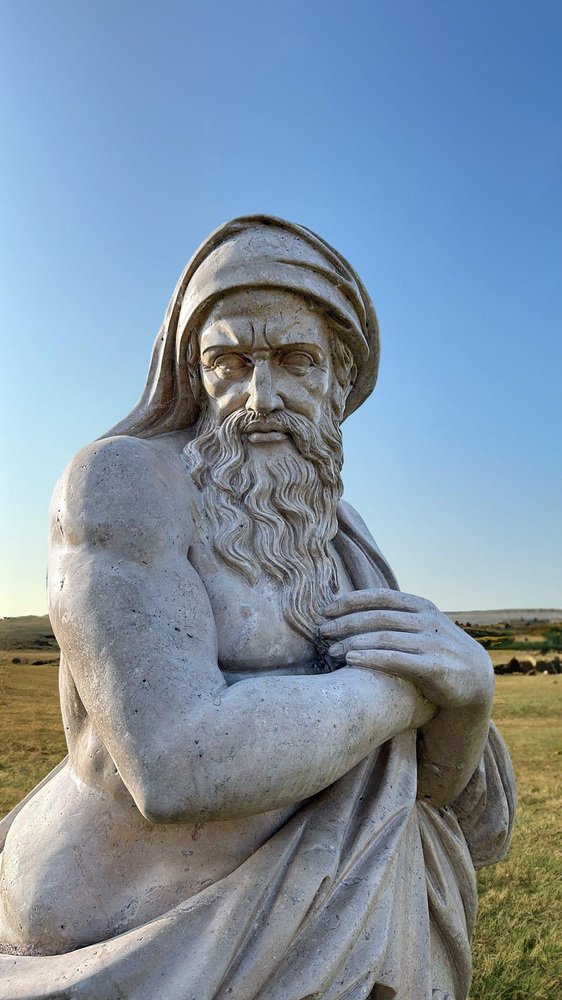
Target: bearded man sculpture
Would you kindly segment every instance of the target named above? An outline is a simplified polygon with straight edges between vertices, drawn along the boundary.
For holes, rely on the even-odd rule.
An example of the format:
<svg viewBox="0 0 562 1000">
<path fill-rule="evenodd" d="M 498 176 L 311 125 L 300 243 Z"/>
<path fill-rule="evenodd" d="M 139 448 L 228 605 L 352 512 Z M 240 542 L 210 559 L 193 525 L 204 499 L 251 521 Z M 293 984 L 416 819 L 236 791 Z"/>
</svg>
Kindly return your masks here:
<svg viewBox="0 0 562 1000">
<path fill-rule="evenodd" d="M 369 297 L 349 263 L 312 232 L 278 219 L 260 216 L 235 220 L 217 230 L 197 251 L 180 280 L 157 338 L 145 393 L 131 414 L 107 435 L 81 451 L 63 475 L 53 501 L 49 581 L 50 615 L 61 649 L 61 703 L 70 756 L 4 820 L 0 910 L 0 997 L 165 1000 L 417 1000 L 466 998 L 470 980 L 470 941 L 476 906 L 474 867 L 495 862 L 507 851 L 513 812 L 513 779 L 506 748 L 489 719 L 494 676 L 486 653 L 428 601 L 402 592 L 359 515 L 341 500 L 342 420 L 365 400 L 375 385 L 378 362 L 378 325 Z"/>
</svg>

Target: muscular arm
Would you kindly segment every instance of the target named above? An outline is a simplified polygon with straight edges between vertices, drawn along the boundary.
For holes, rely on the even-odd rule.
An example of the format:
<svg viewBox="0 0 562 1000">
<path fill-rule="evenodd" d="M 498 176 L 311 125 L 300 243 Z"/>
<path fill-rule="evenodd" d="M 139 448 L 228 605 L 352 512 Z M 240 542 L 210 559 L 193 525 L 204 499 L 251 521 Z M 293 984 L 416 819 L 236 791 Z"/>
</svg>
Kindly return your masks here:
<svg viewBox="0 0 562 1000">
<path fill-rule="evenodd" d="M 83 704 L 140 811 L 151 821 L 171 822 L 196 818 L 228 818 L 284 806 L 319 791 L 346 772 L 378 745 L 407 728 L 428 720 L 427 706 L 408 681 L 347 667 L 327 676 L 255 678 L 227 687 L 218 666 L 214 619 L 204 586 L 187 558 L 197 516 L 187 469 L 165 443 L 118 437 L 91 446 L 78 455 L 60 483 L 53 502 L 52 541 L 49 574 L 50 611 L 55 632 L 71 670 Z"/>
</svg>

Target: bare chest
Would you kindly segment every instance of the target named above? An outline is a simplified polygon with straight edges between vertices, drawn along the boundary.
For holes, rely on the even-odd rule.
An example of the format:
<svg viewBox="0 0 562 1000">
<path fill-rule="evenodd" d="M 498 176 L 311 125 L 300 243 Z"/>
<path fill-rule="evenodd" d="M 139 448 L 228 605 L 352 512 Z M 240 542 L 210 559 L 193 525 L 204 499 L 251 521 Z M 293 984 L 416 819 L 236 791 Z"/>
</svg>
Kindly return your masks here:
<svg viewBox="0 0 562 1000">
<path fill-rule="evenodd" d="M 190 558 L 207 591 L 216 623 L 218 643 L 218 664 L 228 680 L 237 680 L 249 674 L 277 672 L 282 673 L 310 673 L 319 669 L 317 650 L 313 642 L 300 634 L 289 624 L 284 615 L 284 603 L 281 585 L 264 575 L 256 585 L 252 585 L 239 573 L 232 569 L 216 554 L 211 543 L 206 540 L 192 547 Z M 341 561 L 336 557 L 340 593 L 351 590 L 351 583 Z"/>
</svg>

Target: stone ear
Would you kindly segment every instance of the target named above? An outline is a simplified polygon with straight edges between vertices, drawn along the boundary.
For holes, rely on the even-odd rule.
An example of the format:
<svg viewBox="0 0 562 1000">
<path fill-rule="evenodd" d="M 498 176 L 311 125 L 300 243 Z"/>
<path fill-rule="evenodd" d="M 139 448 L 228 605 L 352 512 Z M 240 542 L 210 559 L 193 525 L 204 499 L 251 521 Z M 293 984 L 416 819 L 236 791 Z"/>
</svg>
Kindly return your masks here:
<svg viewBox="0 0 562 1000">
<path fill-rule="evenodd" d="M 194 366 L 188 363 L 187 373 L 192 396 L 197 407 L 201 406 L 202 392 L 202 386 L 201 377 L 197 366 Z"/>
<path fill-rule="evenodd" d="M 354 361 L 351 367 L 347 386 L 345 389 L 345 399 L 347 402 L 347 398 L 356 380 L 358 372 L 357 366 Z"/>
<path fill-rule="evenodd" d="M 336 387 L 336 403 L 338 420 L 341 423 L 343 419 L 347 400 L 353 388 L 357 375 L 357 367 L 354 363 L 351 367 L 345 384 L 338 383 Z"/>
<path fill-rule="evenodd" d="M 202 397 L 202 384 L 200 370 L 200 361 L 198 336 L 196 331 L 191 331 L 186 338 L 184 357 L 187 371 L 187 377 L 193 400 L 197 408 L 201 407 Z"/>
</svg>

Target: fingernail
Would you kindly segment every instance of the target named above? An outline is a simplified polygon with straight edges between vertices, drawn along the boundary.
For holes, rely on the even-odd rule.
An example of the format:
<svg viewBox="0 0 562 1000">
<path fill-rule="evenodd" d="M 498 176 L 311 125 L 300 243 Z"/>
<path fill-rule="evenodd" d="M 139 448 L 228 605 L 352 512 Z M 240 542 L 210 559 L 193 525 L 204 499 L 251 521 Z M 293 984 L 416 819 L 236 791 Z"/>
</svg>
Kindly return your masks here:
<svg viewBox="0 0 562 1000">
<path fill-rule="evenodd" d="M 341 643 L 336 643 L 329 647 L 328 652 L 330 656 L 336 657 L 344 655 L 344 645 Z"/>
</svg>

